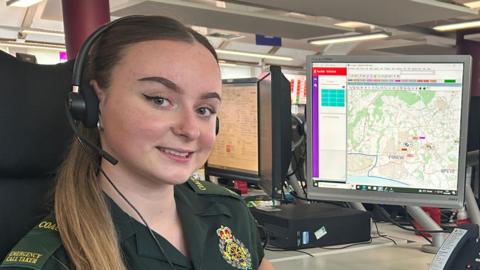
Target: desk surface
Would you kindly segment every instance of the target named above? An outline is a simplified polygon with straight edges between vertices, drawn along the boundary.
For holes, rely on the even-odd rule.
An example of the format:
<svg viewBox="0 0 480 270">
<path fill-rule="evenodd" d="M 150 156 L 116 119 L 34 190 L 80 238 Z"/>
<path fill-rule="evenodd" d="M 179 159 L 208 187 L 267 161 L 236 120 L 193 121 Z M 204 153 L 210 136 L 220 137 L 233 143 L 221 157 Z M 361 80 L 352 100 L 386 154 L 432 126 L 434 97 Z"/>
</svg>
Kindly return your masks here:
<svg viewBox="0 0 480 270">
<path fill-rule="evenodd" d="M 417 236 L 410 232 L 404 231 L 392 225 L 384 224 L 379 224 L 380 232 L 395 240 L 397 245 L 385 238 L 374 238 L 371 244 L 364 244 L 352 246 L 344 249 L 325 249 L 319 248 L 307 249 L 301 250 L 310 254 L 310 255 L 294 251 L 266 251 L 266 256 L 273 264 L 277 270 L 298 270 L 307 269 L 336 270 L 346 270 L 350 269 L 359 270 L 418 270 L 427 269 L 435 254 L 429 254 L 420 250 L 421 246 L 428 243 L 421 237 Z"/>
</svg>

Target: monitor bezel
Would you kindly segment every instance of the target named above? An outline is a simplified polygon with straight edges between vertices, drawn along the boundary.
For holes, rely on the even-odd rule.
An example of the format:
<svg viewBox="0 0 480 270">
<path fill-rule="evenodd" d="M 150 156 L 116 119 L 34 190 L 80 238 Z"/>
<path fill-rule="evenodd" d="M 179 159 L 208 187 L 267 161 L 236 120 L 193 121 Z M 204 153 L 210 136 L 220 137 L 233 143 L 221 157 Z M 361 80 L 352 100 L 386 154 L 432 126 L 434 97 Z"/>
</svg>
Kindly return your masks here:
<svg viewBox="0 0 480 270">
<path fill-rule="evenodd" d="M 471 74 L 471 57 L 467 55 L 426 55 L 404 56 L 307 56 L 307 63 L 307 133 L 307 191 L 309 199 L 329 200 L 334 201 L 357 202 L 398 205 L 429 206 L 451 208 L 459 208 L 463 206 L 465 195 L 465 181 L 468 123 L 468 118 L 470 94 Z M 464 68 L 463 79 L 462 104 L 460 126 L 459 165 L 458 172 L 457 195 L 441 195 L 410 193 L 400 193 L 369 191 L 319 187 L 313 187 L 312 182 L 312 137 L 308 135 L 312 133 L 312 69 L 313 63 L 462 63 Z"/>
<path fill-rule="evenodd" d="M 208 165 L 208 158 L 204 166 L 205 173 L 205 177 L 209 180 L 209 176 L 221 177 L 229 179 L 242 180 L 246 181 L 253 184 L 258 184 L 260 181 L 260 147 L 259 143 L 260 139 L 257 134 L 257 146 L 258 166 L 257 174 L 253 173 L 245 172 L 240 171 L 233 168 L 225 168 L 213 167 Z M 256 87 L 257 95 L 257 133 L 259 135 L 258 116 L 258 106 L 259 108 L 258 99 L 258 78 L 241 78 L 237 79 L 222 79 L 222 85 L 227 84 L 240 85 L 244 85 L 251 84 Z M 221 119 L 219 119 L 220 125 L 220 133 L 221 131 L 222 127 Z"/>
</svg>

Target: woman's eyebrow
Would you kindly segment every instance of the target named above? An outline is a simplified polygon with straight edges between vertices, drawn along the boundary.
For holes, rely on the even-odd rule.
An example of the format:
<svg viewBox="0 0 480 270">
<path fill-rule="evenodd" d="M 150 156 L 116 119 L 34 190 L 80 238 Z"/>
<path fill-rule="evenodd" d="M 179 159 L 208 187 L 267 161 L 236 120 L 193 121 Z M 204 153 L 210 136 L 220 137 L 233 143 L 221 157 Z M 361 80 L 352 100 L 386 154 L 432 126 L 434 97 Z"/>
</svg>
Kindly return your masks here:
<svg viewBox="0 0 480 270">
<path fill-rule="evenodd" d="M 179 93 L 183 93 L 185 91 L 175 83 L 172 81 L 166 78 L 157 76 L 152 76 L 150 77 L 145 77 L 138 79 L 138 81 L 145 82 L 154 82 L 162 84 L 166 87 L 174 91 Z"/>
<path fill-rule="evenodd" d="M 145 77 L 138 79 L 138 81 L 145 82 L 154 82 L 159 83 L 172 90 L 183 95 L 184 91 L 182 88 L 172 81 L 164 77 L 156 76 L 151 76 L 149 77 Z M 203 94 L 199 97 L 202 99 L 209 99 L 213 98 L 217 99 L 221 102 L 221 98 L 220 95 L 216 92 L 209 92 L 204 94 Z"/>
<path fill-rule="evenodd" d="M 221 98 L 219 94 L 215 92 L 207 92 L 209 93 L 202 94 L 200 98 L 203 99 L 209 99 L 214 98 L 219 100 L 220 102 L 221 100 Z"/>
</svg>

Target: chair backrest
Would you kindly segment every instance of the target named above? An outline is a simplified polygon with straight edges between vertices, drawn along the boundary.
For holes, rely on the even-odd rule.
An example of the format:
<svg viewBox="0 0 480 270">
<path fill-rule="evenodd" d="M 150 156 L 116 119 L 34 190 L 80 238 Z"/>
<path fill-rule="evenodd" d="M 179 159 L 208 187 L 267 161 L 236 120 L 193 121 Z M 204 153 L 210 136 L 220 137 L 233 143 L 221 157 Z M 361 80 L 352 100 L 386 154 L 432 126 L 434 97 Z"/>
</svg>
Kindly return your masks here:
<svg viewBox="0 0 480 270">
<path fill-rule="evenodd" d="M 0 51 L 0 262 L 4 258 L 10 249 L 43 217 L 49 213 L 48 200 L 56 170 L 60 164 L 72 139 L 72 133 L 66 121 L 64 106 L 67 94 L 70 89 L 70 83 L 73 66 L 72 62 L 55 65 L 39 65 L 20 61 L 6 53 Z"/>
</svg>

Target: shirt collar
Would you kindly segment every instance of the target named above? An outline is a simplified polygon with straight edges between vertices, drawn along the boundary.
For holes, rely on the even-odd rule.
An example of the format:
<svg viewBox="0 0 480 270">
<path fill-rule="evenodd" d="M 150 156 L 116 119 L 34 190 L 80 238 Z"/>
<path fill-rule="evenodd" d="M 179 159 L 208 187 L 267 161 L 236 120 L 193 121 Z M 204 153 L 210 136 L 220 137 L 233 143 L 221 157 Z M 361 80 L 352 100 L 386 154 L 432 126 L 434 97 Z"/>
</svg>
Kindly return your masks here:
<svg viewBox="0 0 480 270">
<path fill-rule="evenodd" d="M 215 230 L 208 221 L 209 217 L 223 215 L 228 217 L 232 217 L 232 211 L 223 204 L 218 202 L 218 197 L 205 194 L 199 194 L 192 189 L 191 186 L 186 183 L 181 185 L 175 186 L 174 193 L 177 210 L 181 219 L 186 243 L 190 257 L 196 269 L 201 269 L 204 257 L 204 245 L 209 234 L 215 234 Z M 146 227 L 135 220 L 122 210 L 112 199 L 105 195 L 118 235 L 121 244 L 135 235 L 137 243 L 137 250 L 139 255 L 165 260 L 165 257 L 161 254 L 150 235 Z M 174 263 L 186 266 L 190 263 L 184 256 L 178 256 L 181 252 L 171 250 L 174 246 L 161 242 L 162 246 Z"/>
<path fill-rule="evenodd" d="M 177 203 L 177 209 L 184 225 L 184 230 L 190 229 L 190 226 L 184 218 L 192 218 L 191 213 L 199 217 L 199 218 L 204 217 L 220 215 L 225 215 L 232 218 L 231 210 L 224 205 L 218 202 L 213 198 L 206 198 L 208 195 L 197 194 L 187 183 L 181 185 L 175 186 L 174 190 L 176 205 Z M 117 230 L 118 235 L 121 242 L 133 236 L 136 232 L 134 224 L 139 223 L 131 217 L 120 208 L 110 197 L 105 194 L 107 205 L 109 206 L 111 215 Z"/>
<path fill-rule="evenodd" d="M 131 237 L 135 234 L 134 222 L 137 222 L 121 209 L 110 197 L 105 194 L 106 201 L 110 209 L 111 216 L 116 228 L 119 240 L 122 242 Z"/>
<path fill-rule="evenodd" d="M 133 236 L 133 240 L 135 244 L 138 256 L 146 257 L 160 260 L 166 263 L 167 259 L 163 253 L 167 253 L 169 258 L 173 264 L 185 267 L 186 268 L 191 268 L 191 262 L 161 236 L 152 231 L 156 238 L 159 242 L 163 250 L 162 252 L 156 244 L 149 231 L 145 226 L 131 217 L 126 213 L 110 198 L 106 195 L 108 204 L 109 204 L 112 218 L 114 222 L 121 245 L 130 240 Z"/>
</svg>

